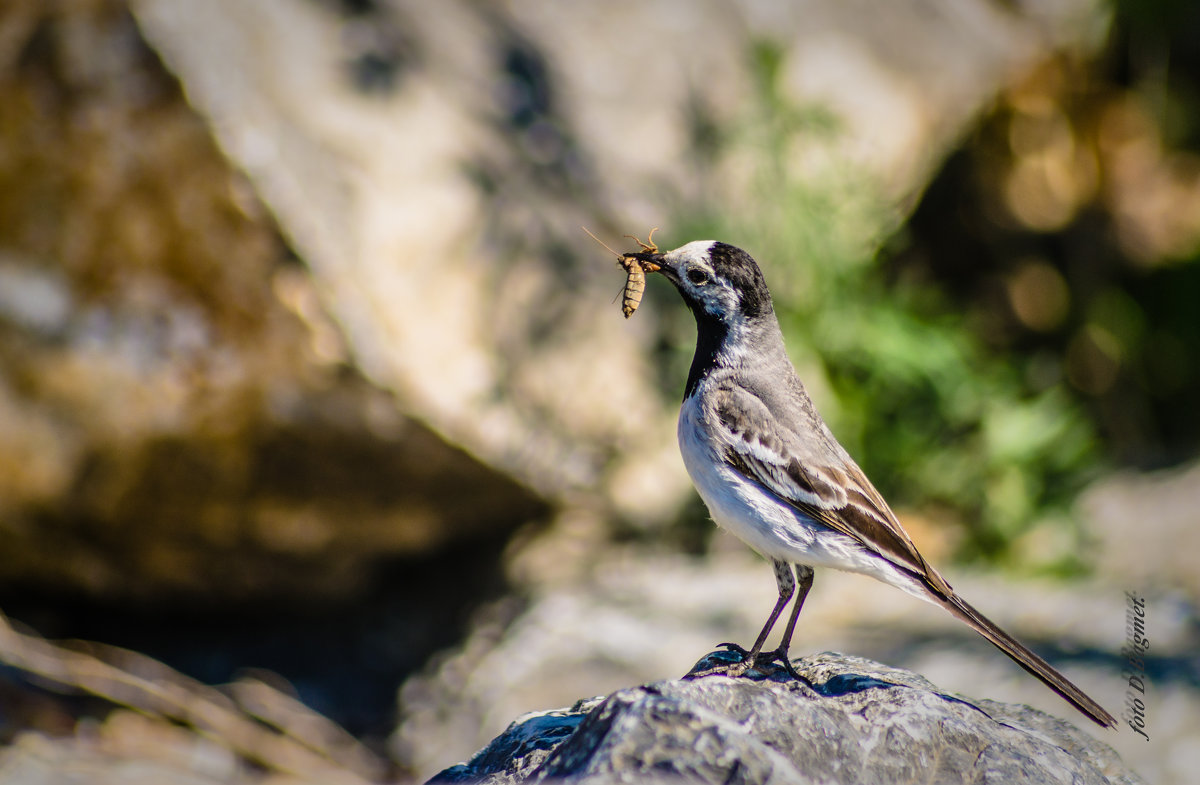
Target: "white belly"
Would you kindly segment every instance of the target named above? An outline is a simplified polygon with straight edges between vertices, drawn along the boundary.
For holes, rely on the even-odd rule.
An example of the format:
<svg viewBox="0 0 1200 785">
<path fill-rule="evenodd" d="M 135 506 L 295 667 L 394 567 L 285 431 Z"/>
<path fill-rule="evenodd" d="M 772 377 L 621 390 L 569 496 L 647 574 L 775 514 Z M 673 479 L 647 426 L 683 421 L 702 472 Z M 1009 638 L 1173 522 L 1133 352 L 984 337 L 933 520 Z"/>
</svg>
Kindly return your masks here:
<svg viewBox="0 0 1200 785">
<path fill-rule="evenodd" d="M 700 408 L 692 398 L 686 401 L 680 412 L 677 434 L 684 463 L 689 475 L 715 522 L 767 558 L 816 567 L 827 567 L 866 574 L 927 600 L 925 591 L 909 576 L 877 553 L 866 548 L 853 539 L 809 518 L 755 481 L 742 475 L 716 455 L 710 441 L 705 439 Z"/>
</svg>

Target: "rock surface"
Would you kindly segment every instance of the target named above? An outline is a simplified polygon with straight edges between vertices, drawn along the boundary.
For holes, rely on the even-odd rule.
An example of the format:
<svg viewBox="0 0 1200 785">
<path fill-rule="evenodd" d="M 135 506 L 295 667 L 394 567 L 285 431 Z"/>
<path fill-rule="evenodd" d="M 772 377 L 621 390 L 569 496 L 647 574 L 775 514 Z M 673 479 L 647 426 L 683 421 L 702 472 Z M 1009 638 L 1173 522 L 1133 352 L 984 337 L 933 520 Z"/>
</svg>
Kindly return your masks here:
<svg viewBox="0 0 1200 785">
<path fill-rule="evenodd" d="M 1127 586 L 1144 591 L 1156 589 L 1179 592 L 1195 601 L 1200 600 L 1200 574 L 1192 557 L 1200 547 L 1200 527 L 1196 526 L 1196 489 L 1200 487 L 1200 462 L 1194 461 L 1170 470 L 1140 473 L 1126 470 L 1095 484 L 1078 501 L 1080 519 L 1089 521 L 1091 536 L 1098 542 L 1095 572 L 1124 580 Z M 1139 520 L 1139 526 L 1129 526 L 1130 520 Z"/>
<path fill-rule="evenodd" d="M 1137 783 L 1142 781 L 1124 766 L 1114 751 L 1071 725 L 1025 706 L 970 700 L 943 693 L 919 675 L 860 658 L 826 653 L 797 661 L 797 669 L 811 684 L 794 680 L 775 665 L 739 679 L 716 676 L 648 684 L 580 702 L 568 709 L 535 713 L 519 719 L 468 762 L 443 770 L 430 783 L 476 782 L 497 784 L 562 779 L 578 782 L 663 781 L 766 783 Z M 738 656 L 721 650 L 706 656 L 693 669 L 693 673 Z"/>
</svg>

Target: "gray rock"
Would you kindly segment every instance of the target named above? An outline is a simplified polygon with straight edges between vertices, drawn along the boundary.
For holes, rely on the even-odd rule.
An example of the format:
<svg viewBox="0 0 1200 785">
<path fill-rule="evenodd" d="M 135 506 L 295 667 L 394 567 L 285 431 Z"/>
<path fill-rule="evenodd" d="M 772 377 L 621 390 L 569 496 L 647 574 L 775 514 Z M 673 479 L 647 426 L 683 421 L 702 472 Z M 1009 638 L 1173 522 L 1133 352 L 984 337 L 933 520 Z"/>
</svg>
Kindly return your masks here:
<svg viewBox="0 0 1200 785">
<path fill-rule="evenodd" d="M 517 783 L 564 779 L 586 783 L 661 780 L 722 783 L 1136 783 L 1142 781 L 1125 767 L 1115 752 L 1070 724 L 1024 706 L 972 700 L 943 693 L 920 675 L 859 658 L 827 652 L 796 661 L 797 669 L 810 683 L 794 680 L 777 666 L 737 679 L 712 676 L 647 684 L 578 703 L 569 709 L 532 714 L 519 719 L 469 761 L 446 769 L 429 782 Z M 692 674 L 738 655 L 718 650 L 698 662 Z"/>
<path fill-rule="evenodd" d="M 1089 521 L 1089 533 L 1095 543 L 1095 572 L 1123 581 L 1125 586 L 1143 591 L 1181 591 L 1194 601 L 1200 598 L 1200 575 L 1190 557 L 1200 546 L 1200 528 L 1195 525 L 1197 490 L 1200 486 L 1200 462 L 1193 462 L 1170 470 L 1147 472 L 1122 471 L 1094 483 L 1077 501 L 1079 519 Z M 1127 524 L 1134 518 L 1140 522 L 1135 528 Z"/>
<path fill-rule="evenodd" d="M 185 91 L 144 41 L 124 0 L 104 0 L 65 8 L 43 3 L 0 3 L 0 106 L 17 108 L 0 118 L 0 478 L 0 585 L 112 601 L 213 603 L 308 598 L 335 602 L 362 595 L 388 560 L 415 557 L 474 540 L 506 537 L 516 526 L 545 514 L 545 502 L 527 487 L 443 438 L 355 370 L 345 341 L 319 304 L 319 288 L 294 259 L 268 208 L 214 142 L 211 131 L 186 101 Z"/>
</svg>

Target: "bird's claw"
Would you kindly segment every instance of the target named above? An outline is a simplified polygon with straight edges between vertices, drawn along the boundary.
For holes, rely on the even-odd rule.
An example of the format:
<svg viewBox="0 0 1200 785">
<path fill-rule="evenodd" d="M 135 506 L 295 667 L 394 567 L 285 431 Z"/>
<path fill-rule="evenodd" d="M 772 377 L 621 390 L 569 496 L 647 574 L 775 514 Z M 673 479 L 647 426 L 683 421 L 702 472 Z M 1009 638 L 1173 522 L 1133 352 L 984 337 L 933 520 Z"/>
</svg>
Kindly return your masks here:
<svg viewBox="0 0 1200 785">
<path fill-rule="evenodd" d="M 777 649 L 770 652 L 762 653 L 755 659 L 753 667 L 760 667 L 763 665 L 774 662 L 780 664 L 790 677 L 798 681 L 802 681 L 808 683 L 808 679 L 801 675 L 794 667 L 786 652 Z"/>
<path fill-rule="evenodd" d="M 742 657 L 739 661 L 721 664 L 689 674 L 687 678 L 698 678 L 713 675 L 722 675 L 733 678 L 740 677 L 753 670 L 758 670 L 767 676 L 771 672 L 768 666 L 775 664 L 782 669 L 793 679 L 807 683 L 809 681 L 797 671 L 784 651 L 778 649 L 767 652 L 758 652 L 752 658 L 749 651 L 735 643 L 727 642 L 717 645 Z"/>
</svg>

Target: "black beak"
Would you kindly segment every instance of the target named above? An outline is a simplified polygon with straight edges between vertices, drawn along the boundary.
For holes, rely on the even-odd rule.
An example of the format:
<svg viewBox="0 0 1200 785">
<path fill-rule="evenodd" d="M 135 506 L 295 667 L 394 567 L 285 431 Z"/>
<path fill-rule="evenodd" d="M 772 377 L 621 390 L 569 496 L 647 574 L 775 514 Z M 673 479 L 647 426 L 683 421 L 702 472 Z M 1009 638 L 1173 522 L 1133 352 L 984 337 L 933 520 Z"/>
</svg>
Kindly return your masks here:
<svg viewBox="0 0 1200 785">
<path fill-rule="evenodd" d="M 663 259 L 664 255 L 660 253 L 637 252 L 625 254 L 625 258 L 632 258 L 638 260 L 643 271 L 647 273 L 660 271 L 664 271 Z"/>
</svg>

